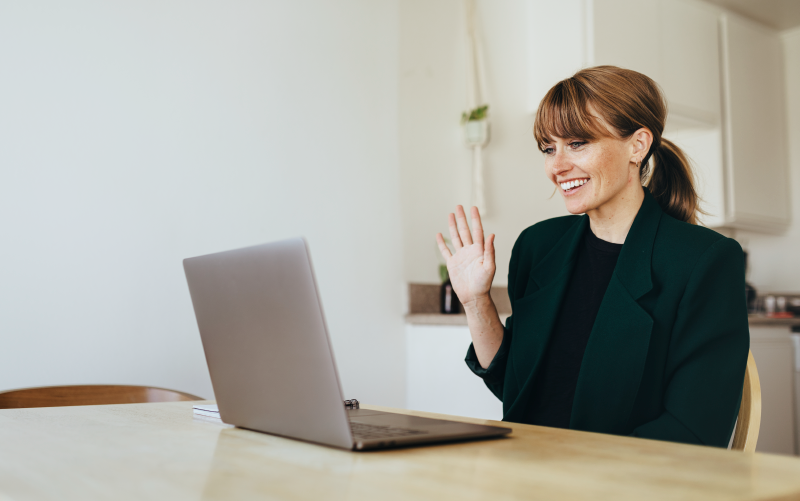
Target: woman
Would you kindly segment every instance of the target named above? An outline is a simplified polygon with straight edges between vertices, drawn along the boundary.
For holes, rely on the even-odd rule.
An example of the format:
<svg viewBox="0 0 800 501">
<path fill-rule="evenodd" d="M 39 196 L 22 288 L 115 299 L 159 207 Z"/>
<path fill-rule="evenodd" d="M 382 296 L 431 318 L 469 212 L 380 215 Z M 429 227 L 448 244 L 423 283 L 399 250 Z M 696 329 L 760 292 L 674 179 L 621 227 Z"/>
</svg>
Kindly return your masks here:
<svg viewBox="0 0 800 501">
<path fill-rule="evenodd" d="M 524 230 L 513 247 L 507 285 L 514 312 L 503 327 L 489 293 L 495 270 L 493 234 L 484 239 L 479 213 L 473 207 L 471 233 L 462 207 L 448 217 L 454 253 L 450 252 L 440 233 L 436 238 L 447 264 L 454 289 L 464 306 L 473 342 L 465 359 L 470 368 L 504 404 L 504 420 L 509 421 L 724 447 L 729 443 L 738 412 L 749 346 L 749 335 L 745 301 L 743 252 L 737 242 L 696 224 L 698 204 L 689 163 L 678 147 L 662 137 L 667 105 L 653 80 L 639 73 L 609 66 L 585 69 L 554 86 L 543 99 L 536 114 L 534 136 L 545 157 L 546 174 L 559 191 L 571 215 L 543 221 Z"/>
</svg>

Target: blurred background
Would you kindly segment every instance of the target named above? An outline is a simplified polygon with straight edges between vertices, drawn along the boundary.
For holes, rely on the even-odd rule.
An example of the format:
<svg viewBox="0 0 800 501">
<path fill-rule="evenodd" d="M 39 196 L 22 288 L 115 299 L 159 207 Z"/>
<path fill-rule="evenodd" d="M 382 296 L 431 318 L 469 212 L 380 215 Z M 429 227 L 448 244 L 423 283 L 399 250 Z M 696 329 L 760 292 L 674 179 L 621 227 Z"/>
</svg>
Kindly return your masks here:
<svg viewBox="0 0 800 501">
<path fill-rule="evenodd" d="M 791 334 L 794 302 L 800 293 L 800 2 L 784 0 L 451 0 L 156 1 L 33 1 L 0 3 L 0 390 L 58 384 L 139 384 L 171 388 L 214 398 L 181 264 L 183 258 L 301 235 L 309 241 L 346 398 L 399 407 L 499 418 L 500 404 L 462 364 L 469 337 L 462 315 L 439 314 L 440 258 L 433 239 L 456 204 L 475 204 L 474 149 L 466 147 L 460 116 L 470 109 L 477 46 L 483 78 L 481 104 L 488 104 L 489 138 L 482 151 L 485 229 L 497 235 L 497 295 L 503 297 L 510 251 L 518 234 L 529 225 L 567 212 L 547 179 L 530 129 L 538 102 L 552 85 L 585 66 L 611 63 L 647 73 L 663 87 L 671 107 L 666 135 L 685 147 L 694 161 L 709 226 L 740 241 L 748 252 L 754 353 L 762 375 L 765 412 L 759 449 L 793 454 L 798 446 L 800 343 Z M 474 5 L 472 33 L 467 22 L 469 6 Z"/>
</svg>

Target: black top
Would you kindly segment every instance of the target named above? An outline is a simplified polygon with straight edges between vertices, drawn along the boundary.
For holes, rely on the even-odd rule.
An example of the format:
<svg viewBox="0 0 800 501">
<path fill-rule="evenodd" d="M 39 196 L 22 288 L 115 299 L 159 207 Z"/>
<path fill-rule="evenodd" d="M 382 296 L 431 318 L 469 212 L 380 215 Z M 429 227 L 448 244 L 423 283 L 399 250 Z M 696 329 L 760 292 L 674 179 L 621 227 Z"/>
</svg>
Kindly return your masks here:
<svg viewBox="0 0 800 501">
<path fill-rule="evenodd" d="M 574 396 L 582 360 L 594 322 L 615 267 L 622 245 L 610 243 L 595 237 L 588 224 L 578 249 L 574 268 L 565 293 L 547 349 L 533 387 L 531 397 L 526 410 L 526 422 L 531 424 L 563 428 L 569 428 Z"/>
</svg>

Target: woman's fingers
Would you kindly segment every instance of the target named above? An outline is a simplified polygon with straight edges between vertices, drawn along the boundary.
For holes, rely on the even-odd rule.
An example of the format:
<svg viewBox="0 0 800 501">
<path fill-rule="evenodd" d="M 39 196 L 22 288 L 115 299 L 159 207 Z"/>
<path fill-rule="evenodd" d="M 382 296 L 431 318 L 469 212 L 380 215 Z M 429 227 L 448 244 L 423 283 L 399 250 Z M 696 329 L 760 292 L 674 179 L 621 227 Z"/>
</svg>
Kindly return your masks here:
<svg viewBox="0 0 800 501">
<path fill-rule="evenodd" d="M 456 225 L 456 219 L 454 214 L 450 213 L 448 216 L 448 222 L 450 237 L 456 251 L 457 251 L 463 247 Z"/>
<path fill-rule="evenodd" d="M 484 245 L 484 235 L 481 221 L 479 212 L 477 208 L 473 206 L 471 209 L 472 229 L 472 237 L 474 242 L 482 246 Z"/>
<path fill-rule="evenodd" d="M 494 245 L 495 235 L 491 234 L 486 240 L 484 246 L 484 266 L 491 265 L 493 266 L 495 262 L 495 250 Z"/>
<path fill-rule="evenodd" d="M 462 206 L 460 204 L 456 208 L 456 218 L 458 230 L 460 238 L 464 245 L 472 245 L 473 243 L 466 217 L 466 215 Z"/>
<path fill-rule="evenodd" d="M 444 240 L 444 239 L 441 233 L 437 233 L 436 238 L 437 242 L 440 252 L 445 259 L 446 260 L 453 256 L 452 255 Z"/>
<path fill-rule="evenodd" d="M 476 207 L 472 207 L 471 211 L 472 225 L 472 232 L 470 229 L 463 206 L 457 205 L 455 214 L 452 213 L 448 215 L 448 223 L 450 235 L 456 252 L 465 246 L 473 245 L 475 243 L 484 246 L 484 238 L 482 224 L 479 212 Z"/>
</svg>

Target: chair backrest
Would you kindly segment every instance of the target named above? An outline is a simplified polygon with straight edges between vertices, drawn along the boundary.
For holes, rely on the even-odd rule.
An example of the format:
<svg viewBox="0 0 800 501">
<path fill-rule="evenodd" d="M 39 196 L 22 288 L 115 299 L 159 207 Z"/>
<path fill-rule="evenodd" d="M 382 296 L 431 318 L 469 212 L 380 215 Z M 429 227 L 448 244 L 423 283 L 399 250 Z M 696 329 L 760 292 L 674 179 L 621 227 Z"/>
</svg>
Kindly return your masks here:
<svg viewBox="0 0 800 501">
<path fill-rule="evenodd" d="M 748 355 L 741 404 L 735 429 L 731 449 L 751 452 L 755 451 L 760 428 L 761 414 L 761 390 L 757 367 L 751 352 Z"/>
<path fill-rule="evenodd" d="M 142 386 L 114 385 L 77 385 L 73 386 L 60 386 L 42 387 L 22 389 L 0 392 L 0 409 L 69 406 L 161 402 L 191 401 L 204 399 L 190 394 L 168 389 Z"/>
</svg>

